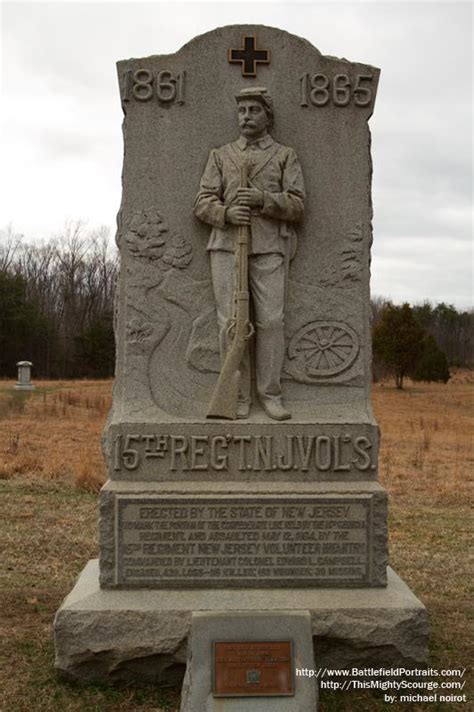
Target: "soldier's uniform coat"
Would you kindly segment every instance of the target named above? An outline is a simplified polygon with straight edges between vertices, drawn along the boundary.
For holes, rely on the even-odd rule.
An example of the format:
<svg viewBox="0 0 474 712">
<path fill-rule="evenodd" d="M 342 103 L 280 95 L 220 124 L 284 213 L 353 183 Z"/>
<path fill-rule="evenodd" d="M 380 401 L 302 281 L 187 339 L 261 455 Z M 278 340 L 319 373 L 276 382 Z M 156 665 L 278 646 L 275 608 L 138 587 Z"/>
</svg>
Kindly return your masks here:
<svg viewBox="0 0 474 712">
<path fill-rule="evenodd" d="M 281 400 L 280 379 L 284 356 L 284 309 L 287 268 L 296 248 L 296 232 L 294 225 L 303 215 L 305 194 L 302 170 L 294 150 L 278 143 L 267 134 L 254 142 L 248 142 L 243 136 L 234 142 L 211 151 L 201 181 L 194 205 L 194 213 L 198 218 L 213 226 L 207 247 L 210 253 L 212 277 L 219 328 L 221 355 L 225 355 L 228 325 L 233 315 L 233 293 L 235 281 L 235 252 L 239 226 L 225 222 L 227 209 L 237 203 L 237 192 L 240 186 L 242 164 L 248 163 L 248 186 L 262 191 L 263 206 L 251 210 L 251 239 L 249 247 L 249 286 L 252 297 L 256 335 L 256 384 L 261 400 Z M 250 396 L 250 370 L 247 356 L 241 367 L 241 379 L 240 400 L 249 402 Z"/>
<path fill-rule="evenodd" d="M 211 151 L 194 205 L 195 215 L 213 227 L 207 249 L 234 252 L 237 226 L 224 223 L 226 209 L 235 203 L 237 191 L 240 186 L 240 167 L 245 162 L 249 164 L 248 177 L 249 186 L 263 191 L 263 206 L 252 210 L 251 243 L 249 254 L 286 253 L 294 254 L 296 233 L 292 223 L 298 222 L 303 216 L 305 194 L 302 170 L 294 150 L 278 143 L 268 134 L 251 144 L 241 137 L 236 141 Z"/>
</svg>

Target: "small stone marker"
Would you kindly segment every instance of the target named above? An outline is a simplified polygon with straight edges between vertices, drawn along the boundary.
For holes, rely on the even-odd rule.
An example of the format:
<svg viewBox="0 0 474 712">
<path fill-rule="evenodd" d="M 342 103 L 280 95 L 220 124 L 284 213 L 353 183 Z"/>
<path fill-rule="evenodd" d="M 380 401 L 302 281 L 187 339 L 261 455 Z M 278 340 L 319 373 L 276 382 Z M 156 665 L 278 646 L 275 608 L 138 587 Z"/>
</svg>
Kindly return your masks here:
<svg viewBox="0 0 474 712">
<path fill-rule="evenodd" d="M 295 678 L 295 669 L 307 667 L 314 668 L 314 659 L 310 615 L 306 612 L 279 611 L 275 613 L 248 614 L 244 613 L 195 613 L 192 618 L 192 627 L 190 639 L 189 664 L 183 688 L 181 712 L 194 712 L 199 709 L 208 712 L 311 712 L 316 711 L 317 695 L 315 680 L 307 678 L 303 681 Z M 291 639 L 276 639 L 277 631 Z"/>
<path fill-rule="evenodd" d="M 14 388 L 18 390 L 34 390 L 35 386 L 31 382 L 31 367 L 33 366 L 32 362 L 26 361 L 21 361 L 16 364 L 18 371 L 18 380 Z"/>
<path fill-rule="evenodd" d="M 59 611 L 55 621 L 57 668 L 68 677 L 89 682 L 140 677 L 167 682 L 167 668 L 187 663 L 182 712 L 203 710 L 309 712 L 317 707 L 314 681 L 295 675 L 295 669 L 385 663 L 422 664 L 427 658 L 428 625 L 426 610 L 387 565 L 387 493 L 378 481 L 379 430 L 371 406 L 371 352 L 369 273 L 372 226 L 370 133 L 368 125 L 374 106 L 380 70 L 375 67 L 323 55 L 307 41 L 272 27 L 237 25 L 218 29 L 193 39 L 176 53 L 119 61 L 119 87 L 124 117 L 123 195 L 117 224 L 122 267 L 117 286 L 117 359 L 113 403 L 102 441 L 110 478 L 100 493 L 100 563 L 90 563 Z M 275 683 L 273 665 L 255 650 L 260 645 L 286 645 L 292 641 L 293 657 L 279 648 L 280 682 Z M 214 695 L 250 692 L 256 697 L 222 697 Z"/>
</svg>

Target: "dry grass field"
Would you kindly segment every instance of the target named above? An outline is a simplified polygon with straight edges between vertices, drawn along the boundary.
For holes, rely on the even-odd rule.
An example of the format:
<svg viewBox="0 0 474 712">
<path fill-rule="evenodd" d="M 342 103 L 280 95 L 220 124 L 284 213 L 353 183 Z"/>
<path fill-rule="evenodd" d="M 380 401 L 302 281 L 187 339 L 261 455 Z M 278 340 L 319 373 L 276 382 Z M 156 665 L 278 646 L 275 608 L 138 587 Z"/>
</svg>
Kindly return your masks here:
<svg viewBox="0 0 474 712">
<path fill-rule="evenodd" d="M 111 398 L 111 381 L 38 382 L 36 392 L 22 393 L 13 390 L 14 382 L 0 381 L 0 478 L 3 562 L 1 587 L 0 712 L 90 712 L 157 712 L 178 710 L 179 692 L 148 687 L 131 689 L 79 688 L 57 680 L 53 670 L 52 620 L 55 612 L 87 560 L 97 555 L 95 496 L 106 476 L 100 450 L 100 436 Z M 380 460 L 381 481 L 391 494 L 390 533 L 391 564 L 432 612 L 432 663 L 439 668 L 468 668 L 472 658 L 472 630 L 469 619 L 472 608 L 469 587 L 472 574 L 467 562 L 471 527 L 469 500 L 469 482 L 473 464 L 472 429 L 474 374 L 460 371 L 445 385 L 407 383 L 404 391 L 398 391 L 388 382 L 374 385 L 374 405 L 383 436 Z M 324 692 L 321 696 L 320 712 L 380 710 L 388 708 L 381 698 L 367 692 L 342 694 Z M 444 705 L 409 705 L 408 710 L 469 710 L 469 703 Z"/>
</svg>

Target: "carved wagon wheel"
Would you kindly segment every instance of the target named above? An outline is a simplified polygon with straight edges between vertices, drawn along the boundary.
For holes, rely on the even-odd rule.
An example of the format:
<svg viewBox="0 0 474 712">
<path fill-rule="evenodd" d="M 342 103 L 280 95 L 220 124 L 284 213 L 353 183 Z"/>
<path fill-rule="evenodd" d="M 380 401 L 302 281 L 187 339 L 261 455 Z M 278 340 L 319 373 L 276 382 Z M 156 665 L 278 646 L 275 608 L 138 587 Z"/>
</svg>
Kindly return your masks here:
<svg viewBox="0 0 474 712">
<path fill-rule="evenodd" d="M 308 377 L 318 378 L 328 376 L 334 376 L 350 367 L 356 359 L 359 349 L 359 343 L 357 335 L 353 329 L 343 322 L 323 321 L 314 321 L 300 328 L 291 339 L 288 350 L 290 359 L 297 359 Z"/>
</svg>

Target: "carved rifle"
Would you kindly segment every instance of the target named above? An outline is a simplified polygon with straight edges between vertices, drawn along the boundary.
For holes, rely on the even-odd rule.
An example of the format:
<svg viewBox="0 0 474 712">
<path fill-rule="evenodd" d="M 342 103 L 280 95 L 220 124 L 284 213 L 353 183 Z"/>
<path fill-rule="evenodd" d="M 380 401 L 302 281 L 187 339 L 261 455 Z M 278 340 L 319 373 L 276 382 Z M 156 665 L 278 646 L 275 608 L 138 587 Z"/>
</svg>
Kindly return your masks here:
<svg viewBox="0 0 474 712">
<path fill-rule="evenodd" d="M 239 225 L 236 252 L 236 281 L 234 295 L 234 314 L 227 331 L 228 341 L 230 341 L 221 370 L 208 410 L 207 417 L 217 418 L 236 419 L 237 415 L 238 390 L 241 364 L 247 345 L 248 340 L 254 332 L 254 328 L 249 319 L 248 257 L 250 234 L 250 227 L 246 225 Z M 240 187 L 248 188 L 248 167 L 245 163 L 241 168 Z"/>
</svg>

